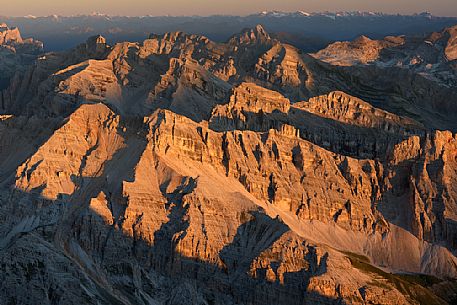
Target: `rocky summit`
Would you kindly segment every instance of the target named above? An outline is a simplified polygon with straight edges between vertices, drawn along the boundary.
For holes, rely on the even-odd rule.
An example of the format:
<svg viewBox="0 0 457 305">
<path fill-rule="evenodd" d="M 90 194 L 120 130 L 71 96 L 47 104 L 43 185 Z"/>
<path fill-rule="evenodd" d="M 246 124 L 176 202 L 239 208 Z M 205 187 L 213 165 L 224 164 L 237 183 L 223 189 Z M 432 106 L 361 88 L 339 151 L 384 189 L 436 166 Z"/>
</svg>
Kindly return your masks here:
<svg viewBox="0 0 457 305">
<path fill-rule="evenodd" d="M 0 95 L 0 304 L 123 304 L 205 305 L 216 304 L 454 304 L 457 300 L 457 143 L 456 28 L 448 28 L 422 39 L 403 36 L 374 40 L 363 36 L 351 42 L 338 42 L 317 53 L 309 54 L 272 36 L 260 25 L 242 31 L 221 44 L 203 36 L 178 32 L 151 35 L 142 42 L 124 42 L 111 45 L 100 34 L 67 51 L 42 53 L 42 45 L 34 40 L 23 41 L 18 30 L 1 25 L 0 43 L 16 68 Z M 30 63 L 13 59 L 25 49 L 36 55 Z M 6 61 L 0 56 L 1 70 Z"/>
<path fill-rule="evenodd" d="M 6 23 L 0 23 L 0 90 L 7 87 L 11 77 L 13 77 L 17 70 L 24 70 L 25 67 L 33 63 L 35 56 L 43 52 L 43 43 L 39 41 L 30 38 L 28 39 L 23 39 L 19 30 L 17 27 L 10 28 Z"/>
</svg>

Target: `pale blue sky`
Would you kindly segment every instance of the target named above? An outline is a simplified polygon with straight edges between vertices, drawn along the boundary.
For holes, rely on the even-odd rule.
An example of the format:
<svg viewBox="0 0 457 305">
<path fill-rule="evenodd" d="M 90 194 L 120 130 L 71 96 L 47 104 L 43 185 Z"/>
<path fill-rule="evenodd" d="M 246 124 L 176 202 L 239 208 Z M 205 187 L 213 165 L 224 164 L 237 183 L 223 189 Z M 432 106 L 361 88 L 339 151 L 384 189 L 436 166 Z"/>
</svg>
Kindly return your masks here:
<svg viewBox="0 0 457 305">
<path fill-rule="evenodd" d="M 237 14 L 244 15 L 265 10 L 275 10 L 292 11 L 299 10 L 310 11 L 336 11 L 349 10 L 378 11 L 392 13 L 400 13 L 407 14 L 425 11 L 429 11 L 436 15 L 449 16 L 457 16 L 457 0 L 71 0 L 4 0 L 0 6 L 0 15 L 21 16 L 32 14 L 39 16 L 55 14 L 64 15 L 86 14 L 97 12 L 115 15 L 129 15 L 133 16 L 144 15 L 198 15 L 221 14 Z"/>
</svg>

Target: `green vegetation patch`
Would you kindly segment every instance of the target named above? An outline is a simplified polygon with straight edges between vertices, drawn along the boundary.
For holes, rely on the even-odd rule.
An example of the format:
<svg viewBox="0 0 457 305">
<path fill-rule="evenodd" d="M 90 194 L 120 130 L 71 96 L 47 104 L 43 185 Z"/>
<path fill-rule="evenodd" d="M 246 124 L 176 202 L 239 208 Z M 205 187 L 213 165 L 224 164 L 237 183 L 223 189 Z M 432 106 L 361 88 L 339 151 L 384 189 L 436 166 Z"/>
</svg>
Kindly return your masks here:
<svg viewBox="0 0 457 305">
<path fill-rule="evenodd" d="M 376 280 L 370 283 L 371 284 L 385 289 L 388 288 L 387 283 L 394 287 L 408 298 L 413 300 L 420 304 L 427 305 L 442 305 L 447 304 L 446 302 L 437 296 L 430 290 L 427 287 L 441 282 L 441 280 L 432 276 L 421 274 L 395 274 L 389 273 L 372 265 L 367 257 L 349 252 L 343 252 L 351 262 L 352 266 L 366 273 L 376 274 L 386 280 L 386 283 Z"/>
</svg>

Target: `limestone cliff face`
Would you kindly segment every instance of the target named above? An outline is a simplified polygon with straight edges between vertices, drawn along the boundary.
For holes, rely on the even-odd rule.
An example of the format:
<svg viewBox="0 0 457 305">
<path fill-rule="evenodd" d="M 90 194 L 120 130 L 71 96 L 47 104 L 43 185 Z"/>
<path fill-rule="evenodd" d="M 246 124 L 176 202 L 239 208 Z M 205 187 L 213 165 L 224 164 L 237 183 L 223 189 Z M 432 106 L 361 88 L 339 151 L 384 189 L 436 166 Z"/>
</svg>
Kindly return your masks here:
<svg viewBox="0 0 457 305">
<path fill-rule="evenodd" d="M 322 117 L 336 120 L 340 122 L 361 127 L 377 129 L 396 134 L 405 134 L 405 135 L 418 133 L 424 128 L 419 123 L 407 117 L 401 117 L 374 107 L 360 99 L 351 96 L 342 92 L 332 92 L 326 95 L 313 98 L 306 102 L 296 103 L 294 106 Z"/>
<path fill-rule="evenodd" d="M 260 57 L 255 67 L 254 79 L 257 79 L 259 83 L 268 88 L 274 89 L 278 89 L 286 95 L 294 100 L 299 100 L 309 97 L 313 89 L 313 79 L 312 74 L 297 49 L 289 45 L 277 43 Z"/>
<path fill-rule="evenodd" d="M 450 61 L 456 60 L 457 58 L 456 44 L 457 34 L 457 28 L 455 25 L 454 27 L 448 28 L 445 32 L 445 40 L 447 37 L 447 41 L 445 50 L 446 58 Z"/>
<path fill-rule="evenodd" d="M 32 38 L 23 39 L 18 28 L 15 27 L 11 28 L 7 25 L 3 23 L 0 23 L 0 113 L 3 113 L 6 107 L 6 101 L 8 98 L 3 91 L 7 88 L 15 74 L 21 74 L 25 72 L 30 65 L 32 65 L 37 56 L 43 52 L 43 43 Z"/>
<path fill-rule="evenodd" d="M 456 158 L 456 138 L 452 133 L 436 131 L 422 138 L 413 137 L 404 142 L 397 145 L 389 162 L 394 169 L 388 175 L 398 177 L 386 187 L 390 189 L 388 193 L 389 201 L 395 202 L 395 197 L 398 201 L 399 192 L 405 192 L 405 202 L 408 213 L 406 218 L 412 232 L 421 239 L 433 241 L 440 240 L 446 241 L 450 247 L 455 247 L 455 225 L 456 215 L 454 194 L 456 193 L 455 185 L 456 175 L 455 166 Z M 397 174 L 405 168 L 410 169 L 410 174 L 405 176 Z M 397 209 L 389 204 L 383 203 L 387 209 Z"/>
<path fill-rule="evenodd" d="M 216 106 L 213 111 L 209 122 L 212 128 L 219 130 L 249 129 L 258 130 L 269 130 L 271 122 L 267 120 L 261 122 L 257 119 L 263 119 L 263 113 L 270 115 L 274 113 L 279 113 L 286 114 L 290 108 L 290 101 L 278 93 L 264 88 L 251 83 L 243 83 L 234 89 L 229 99 L 229 103 Z"/>
<path fill-rule="evenodd" d="M 147 267 L 172 277 L 178 275 L 201 281 L 215 273 L 210 287 L 191 288 L 205 298 L 208 290 L 224 295 L 224 287 L 231 287 L 233 302 L 264 303 L 311 303 L 350 298 L 360 303 L 382 294 L 390 295 L 383 304 L 390 304 L 389 300 L 406 304 L 411 301 L 388 282 L 381 289 L 372 283 L 374 275 L 353 268 L 350 278 L 339 270 L 351 268 L 353 258 L 313 241 L 318 236 L 311 236 L 294 226 L 309 220 L 335 225 L 346 230 L 376 236 L 390 236 L 389 223 L 371 206 L 378 176 L 375 163 L 340 157 L 301 139 L 286 128 L 264 134 L 248 131 L 213 132 L 203 125 L 169 111 L 160 111 L 140 122 L 120 122 L 118 117 L 105 106 L 99 104 L 82 106 L 29 161 L 17 170 L 17 189 L 39 191 L 48 199 L 58 199 L 39 214 L 44 213 L 60 202 L 70 202 L 64 214 L 43 217 L 63 217 L 63 223 L 49 223 L 51 227 L 59 230 L 56 236 L 70 260 L 87 262 L 87 255 L 93 262 L 83 268 L 93 281 L 104 286 L 114 298 L 126 298 L 125 292 L 129 284 L 116 278 Z M 140 291 L 156 298 L 153 282 L 145 278 L 135 284 Z M 445 267 L 445 259 L 439 272 L 449 275 L 455 273 L 451 263 Z M 82 160 L 72 169 L 65 155 L 73 156 L 72 160 Z M 47 147 L 55 147 L 60 142 L 61 148 L 49 152 Z M 143 137 L 136 135 L 134 130 L 143 130 Z M 419 256 L 417 263 L 428 262 Z M 410 260 L 411 271 L 417 271 Z M 119 260 L 119 251 L 126 254 Z M 135 303 L 136 296 L 128 296 Z"/>
<path fill-rule="evenodd" d="M 407 88 L 391 94 L 401 102 L 384 104 L 359 97 L 384 94 L 356 80 L 369 79 L 365 70 L 337 70 L 273 39 L 260 27 L 244 31 L 225 44 L 217 44 L 204 37 L 178 32 L 151 36 L 142 43 L 120 43 L 110 47 L 100 35 L 70 51 L 45 55 L 22 78 L 18 75 L 9 88 L 5 115 L 0 115 L 0 303 L 31 304 L 406 304 L 452 304 L 457 268 L 456 248 L 457 230 L 457 134 L 432 129 L 434 125 L 452 126 L 450 113 L 441 123 L 426 114 L 446 104 L 450 109 L 455 106 L 452 94 L 449 101 L 418 107 L 414 117 L 390 108 L 409 98 Z M 356 96 L 337 90 L 351 87 Z"/>
<path fill-rule="evenodd" d="M 16 176 L 16 188 L 28 192 L 38 190 L 45 198 L 54 199 L 72 194 L 83 181 L 77 181 L 85 176 L 96 176 L 96 173 L 102 169 L 102 164 L 107 160 L 111 159 L 113 154 L 122 143 L 117 139 L 118 118 L 104 106 L 98 105 L 89 110 L 81 109 L 73 114 L 67 123 L 54 133 L 53 137 L 49 140 L 22 166 L 18 168 Z"/>
<path fill-rule="evenodd" d="M 14 28 L 10 29 L 6 24 L 2 23 L 0 26 L 1 35 L 0 36 L 0 44 L 3 45 L 17 43 L 22 43 L 23 41 L 20 33 L 18 28 Z"/>
<path fill-rule="evenodd" d="M 43 43 L 39 41 L 32 38 L 23 39 L 20 32 L 19 28 L 15 27 L 10 28 L 6 23 L 0 23 L 0 44 L 1 48 L 9 49 L 11 51 L 15 53 L 22 53 L 31 55 L 41 53 L 43 50 Z"/>
<path fill-rule="evenodd" d="M 200 140 L 197 127 L 191 134 L 186 124 L 169 118 L 166 112 L 165 119 L 166 123 L 159 127 L 160 135 L 167 134 L 165 143 L 160 142 L 160 147 L 170 147 L 166 153 L 173 153 L 173 142 L 175 137 L 193 159 L 216 165 L 218 169 L 235 178 L 252 194 L 260 200 L 269 203 L 302 219 L 314 219 L 326 222 L 336 222 L 347 228 L 353 226 L 357 230 L 366 230 L 371 231 L 376 229 L 375 220 L 371 210 L 371 196 L 377 196 L 370 181 L 376 180 L 375 162 L 364 163 L 343 157 L 332 156 L 332 153 L 322 149 L 298 137 L 298 131 L 291 126 L 283 125 L 279 130 L 271 129 L 261 134 L 249 131 L 232 131 L 218 135 L 202 126 Z M 357 177 L 350 177 L 351 165 L 356 167 L 351 171 L 365 173 L 360 168 L 365 167 L 368 174 Z M 359 205 L 365 202 L 365 206 L 358 209 L 351 209 L 352 202 L 357 201 Z M 317 203 L 324 198 L 325 203 Z M 171 133 L 172 139 L 168 138 Z"/>
</svg>

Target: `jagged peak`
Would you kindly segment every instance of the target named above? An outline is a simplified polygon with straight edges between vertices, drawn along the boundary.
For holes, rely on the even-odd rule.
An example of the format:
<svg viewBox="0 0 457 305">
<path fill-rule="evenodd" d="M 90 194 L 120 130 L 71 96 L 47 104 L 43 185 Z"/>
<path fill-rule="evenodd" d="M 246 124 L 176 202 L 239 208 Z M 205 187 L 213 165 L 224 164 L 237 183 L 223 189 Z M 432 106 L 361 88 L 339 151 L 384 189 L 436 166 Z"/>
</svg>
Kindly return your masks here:
<svg viewBox="0 0 457 305">
<path fill-rule="evenodd" d="M 364 35 L 362 35 L 358 37 L 352 42 L 353 44 L 362 45 L 372 42 L 373 40 L 368 37 Z"/>
<path fill-rule="evenodd" d="M 15 27 L 10 28 L 6 23 L 1 23 L 0 26 L 0 45 L 2 44 L 17 43 L 21 43 L 23 42 L 19 29 Z"/>
<path fill-rule="evenodd" d="M 106 40 L 102 35 L 98 34 L 99 35 L 92 36 L 88 38 L 86 42 L 88 45 L 97 44 L 106 44 Z"/>
<path fill-rule="evenodd" d="M 101 35 L 96 35 L 88 38 L 86 42 L 86 46 L 89 51 L 97 53 L 101 53 L 105 51 L 107 46 L 106 43 L 106 39 Z"/>
<path fill-rule="evenodd" d="M 252 28 L 246 28 L 241 31 L 241 33 L 235 35 L 230 39 L 230 43 L 252 44 L 255 43 L 263 43 L 268 42 L 272 40 L 270 36 L 267 31 L 266 31 L 262 25 L 259 24 Z"/>
<path fill-rule="evenodd" d="M 270 37 L 269 36 L 267 32 L 266 32 L 264 28 L 261 24 L 257 24 L 254 29 L 256 33 L 262 34 L 262 35 Z"/>
</svg>

